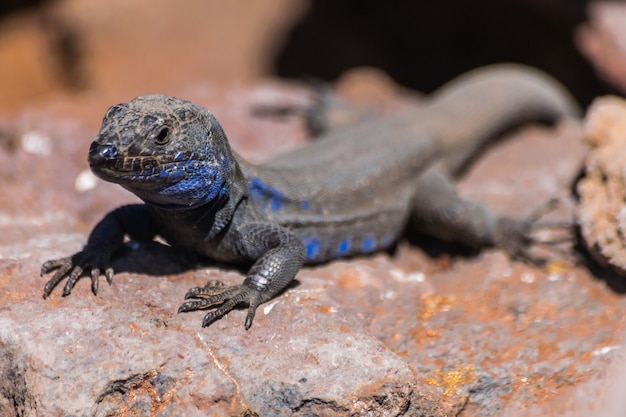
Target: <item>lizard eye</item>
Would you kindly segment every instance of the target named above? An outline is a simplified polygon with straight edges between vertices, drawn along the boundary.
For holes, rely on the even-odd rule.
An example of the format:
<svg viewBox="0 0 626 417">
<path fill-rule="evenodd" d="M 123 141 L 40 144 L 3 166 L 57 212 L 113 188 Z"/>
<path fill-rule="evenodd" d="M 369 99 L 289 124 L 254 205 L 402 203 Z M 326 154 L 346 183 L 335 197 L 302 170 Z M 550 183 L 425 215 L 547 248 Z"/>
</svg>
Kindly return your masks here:
<svg viewBox="0 0 626 417">
<path fill-rule="evenodd" d="M 159 145 L 163 145 L 167 143 L 169 139 L 169 130 L 167 127 L 163 127 L 162 129 L 158 131 L 154 137 L 155 142 Z"/>
</svg>

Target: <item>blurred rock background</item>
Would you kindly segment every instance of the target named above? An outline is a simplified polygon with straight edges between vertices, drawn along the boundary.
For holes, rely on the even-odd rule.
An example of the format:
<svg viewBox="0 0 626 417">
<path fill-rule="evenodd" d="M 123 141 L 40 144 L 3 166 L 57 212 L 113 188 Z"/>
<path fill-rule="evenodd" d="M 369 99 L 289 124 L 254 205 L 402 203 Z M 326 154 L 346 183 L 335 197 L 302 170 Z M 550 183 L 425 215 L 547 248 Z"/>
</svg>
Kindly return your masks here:
<svg viewBox="0 0 626 417">
<path fill-rule="evenodd" d="M 423 2 L 398 1 L 391 5 L 371 0 L 335 2 L 331 0 L 261 0 L 254 2 L 185 1 L 175 4 L 166 1 L 114 0 L 105 4 L 84 0 L 5 0 L 0 7 L 0 107 L 10 109 L 60 93 L 85 93 L 110 97 L 132 96 L 151 91 L 166 91 L 206 80 L 221 84 L 248 82 L 265 76 L 293 77 L 308 76 L 332 81 L 349 68 L 366 65 L 381 68 L 400 84 L 427 93 L 456 75 L 481 65 L 506 61 L 523 62 L 546 70 L 561 80 L 585 104 L 608 89 L 581 54 L 574 41 L 575 30 L 588 19 L 590 7 L 587 0 L 557 0 L 546 2 L 527 0 L 496 1 L 492 0 Z"/>
</svg>

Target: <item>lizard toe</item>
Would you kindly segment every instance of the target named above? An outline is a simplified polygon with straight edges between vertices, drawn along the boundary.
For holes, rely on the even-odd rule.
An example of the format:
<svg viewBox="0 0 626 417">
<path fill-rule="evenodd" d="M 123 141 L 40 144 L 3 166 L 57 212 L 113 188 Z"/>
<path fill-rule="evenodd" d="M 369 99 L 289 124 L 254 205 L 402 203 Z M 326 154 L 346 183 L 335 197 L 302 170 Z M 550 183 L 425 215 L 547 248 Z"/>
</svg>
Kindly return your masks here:
<svg viewBox="0 0 626 417">
<path fill-rule="evenodd" d="M 46 299 L 51 293 L 58 283 L 61 282 L 72 267 L 71 259 L 67 258 L 57 260 L 49 261 L 43 264 L 41 270 L 42 275 L 47 273 L 53 270 L 58 269 L 52 278 L 45 283 L 43 294 L 43 298 Z"/>
<path fill-rule="evenodd" d="M 42 264 L 40 271 L 40 275 L 42 276 L 56 269 L 65 267 L 67 268 L 66 272 L 70 269 L 72 264 L 71 257 L 67 257 L 59 259 L 53 260 L 49 260 Z"/>
<path fill-rule="evenodd" d="M 99 284 L 100 269 L 98 268 L 92 268 L 91 273 L 91 288 L 93 295 L 97 295 Z"/>
<path fill-rule="evenodd" d="M 112 267 L 108 267 L 106 268 L 105 269 L 105 276 L 108 284 L 111 285 L 113 280 L 114 272 L 113 268 Z"/>
<path fill-rule="evenodd" d="M 83 271 L 83 267 L 79 266 L 75 266 L 72 270 L 65 284 L 62 292 L 62 296 L 64 297 L 70 295 L 72 289 L 80 277 Z"/>
<path fill-rule="evenodd" d="M 518 220 L 507 218 L 500 218 L 498 224 L 498 232 L 496 235 L 496 246 L 503 248 L 512 258 L 524 261 L 537 266 L 542 266 L 547 262 L 544 258 L 536 256 L 533 252 L 533 247 L 536 242 L 532 235 L 533 222 L 528 220 Z"/>
<path fill-rule="evenodd" d="M 202 321 L 202 327 L 206 327 L 208 326 L 232 310 L 240 301 L 235 299 L 231 299 L 216 308 L 205 315 Z"/>
<path fill-rule="evenodd" d="M 221 301 L 214 301 L 215 304 L 221 302 L 230 297 L 228 296 L 236 290 L 237 286 L 231 287 L 227 287 L 223 282 L 215 280 L 210 281 L 202 287 L 195 287 L 188 290 L 184 297 L 185 299 L 196 298 L 206 298 L 216 296 L 215 300 L 219 300 L 221 297 Z"/>
<path fill-rule="evenodd" d="M 574 239 L 573 234 L 573 222 L 567 221 L 550 222 L 537 220 L 537 216 L 533 215 L 525 220 L 516 220 L 508 218 L 501 218 L 498 223 L 498 231 L 496 235 L 496 245 L 507 251 L 511 257 L 524 261 L 536 266 L 543 267 L 555 258 L 567 262 L 570 257 L 567 250 L 563 250 L 559 245 L 572 243 Z M 547 237 L 540 236 L 545 232 L 549 232 Z"/>
<path fill-rule="evenodd" d="M 179 313 L 211 308 L 214 308 L 204 316 L 201 326 L 206 327 L 222 317 L 235 308 L 238 304 L 249 304 L 248 311 L 245 323 L 246 331 L 250 328 L 257 308 L 263 301 L 264 299 L 260 291 L 254 288 L 245 285 L 227 286 L 220 284 L 211 283 L 203 287 L 196 287 L 189 290 L 185 296 L 185 299 L 195 299 L 193 300 L 184 302 L 178 309 Z"/>
</svg>

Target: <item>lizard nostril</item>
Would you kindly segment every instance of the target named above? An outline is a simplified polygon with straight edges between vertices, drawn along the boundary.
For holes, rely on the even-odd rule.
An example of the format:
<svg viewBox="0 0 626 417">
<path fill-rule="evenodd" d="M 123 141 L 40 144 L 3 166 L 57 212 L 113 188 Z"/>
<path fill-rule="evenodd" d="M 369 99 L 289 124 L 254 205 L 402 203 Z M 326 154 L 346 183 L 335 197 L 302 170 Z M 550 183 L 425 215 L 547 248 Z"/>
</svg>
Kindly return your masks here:
<svg viewBox="0 0 626 417">
<path fill-rule="evenodd" d="M 110 144 L 100 144 L 97 142 L 93 142 L 90 147 L 88 156 L 90 164 L 103 164 L 107 162 L 115 160 L 118 155 L 117 149 L 114 145 Z"/>
</svg>

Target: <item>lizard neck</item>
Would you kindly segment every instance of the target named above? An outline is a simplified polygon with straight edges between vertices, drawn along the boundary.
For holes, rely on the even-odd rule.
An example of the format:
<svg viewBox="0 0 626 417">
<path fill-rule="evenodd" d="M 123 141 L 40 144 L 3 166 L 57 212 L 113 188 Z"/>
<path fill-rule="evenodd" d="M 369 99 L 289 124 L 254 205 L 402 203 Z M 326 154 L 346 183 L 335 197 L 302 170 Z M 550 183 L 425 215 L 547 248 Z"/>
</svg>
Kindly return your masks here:
<svg viewBox="0 0 626 417">
<path fill-rule="evenodd" d="M 245 190 L 235 182 L 225 182 L 222 187 L 217 197 L 205 202 L 201 201 L 190 206 L 186 205 L 156 204 L 147 200 L 143 200 L 151 209 L 155 215 L 182 234 L 200 234 L 195 238 L 206 240 L 214 239 L 227 228 L 231 222 L 237 208 L 245 196 Z"/>
</svg>

